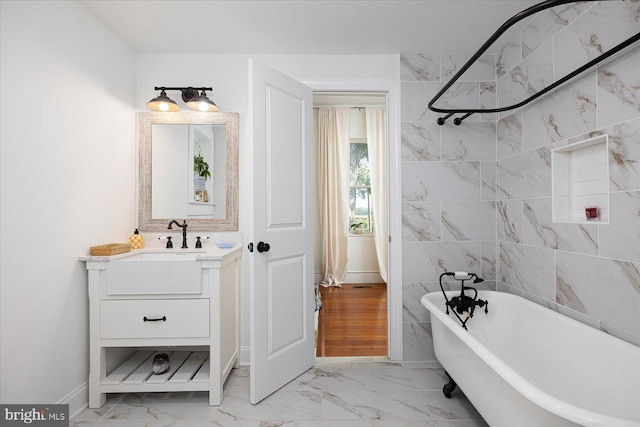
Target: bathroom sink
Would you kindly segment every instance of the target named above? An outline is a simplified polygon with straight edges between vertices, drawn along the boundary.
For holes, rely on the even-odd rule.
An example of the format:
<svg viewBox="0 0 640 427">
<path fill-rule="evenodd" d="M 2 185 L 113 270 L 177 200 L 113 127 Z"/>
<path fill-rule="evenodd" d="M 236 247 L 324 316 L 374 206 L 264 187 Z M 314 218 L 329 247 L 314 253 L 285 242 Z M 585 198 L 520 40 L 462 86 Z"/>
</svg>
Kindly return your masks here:
<svg viewBox="0 0 640 427">
<path fill-rule="evenodd" d="M 114 259 L 106 263 L 106 291 L 108 295 L 188 294 L 202 294 L 202 275 L 201 262 L 197 258 L 205 254 L 205 250 L 174 250 L 172 251 L 145 251 Z"/>
<path fill-rule="evenodd" d="M 123 261 L 127 262 L 136 261 L 171 261 L 169 260 L 182 261 L 188 260 L 195 261 L 200 256 L 206 253 L 205 249 L 188 249 L 184 250 L 156 250 L 137 253 L 121 258 L 117 261 Z"/>
</svg>

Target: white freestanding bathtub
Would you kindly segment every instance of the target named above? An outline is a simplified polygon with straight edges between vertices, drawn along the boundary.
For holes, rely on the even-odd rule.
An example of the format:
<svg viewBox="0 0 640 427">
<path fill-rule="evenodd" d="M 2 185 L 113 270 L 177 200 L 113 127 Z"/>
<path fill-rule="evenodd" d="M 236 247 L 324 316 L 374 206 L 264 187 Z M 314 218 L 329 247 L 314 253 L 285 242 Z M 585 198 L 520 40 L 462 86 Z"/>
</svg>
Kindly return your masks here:
<svg viewBox="0 0 640 427">
<path fill-rule="evenodd" d="M 511 294 L 489 291 L 478 291 L 478 298 L 489 301 L 487 315 L 482 308 L 476 308 L 474 316 L 466 323 L 468 331 L 463 329 L 454 315 L 445 315 L 445 299 L 441 291 L 424 295 L 420 301 L 431 313 L 435 353 L 438 360 L 491 427 L 554 427 L 571 426 L 640 427 L 640 348 L 525 299 Z M 446 292 L 449 299 L 460 292 Z"/>
</svg>

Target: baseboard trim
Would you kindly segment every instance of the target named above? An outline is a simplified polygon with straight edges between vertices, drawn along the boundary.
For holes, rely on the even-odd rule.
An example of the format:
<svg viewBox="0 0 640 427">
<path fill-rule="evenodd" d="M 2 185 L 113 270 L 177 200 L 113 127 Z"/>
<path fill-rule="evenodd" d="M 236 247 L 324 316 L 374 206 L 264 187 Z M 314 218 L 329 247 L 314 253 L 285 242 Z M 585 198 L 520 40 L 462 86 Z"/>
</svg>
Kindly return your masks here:
<svg viewBox="0 0 640 427">
<path fill-rule="evenodd" d="M 78 415 L 83 411 L 88 408 L 88 380 L 72 391 L 67 395 L 57 402 L 57 404 L 69 404 L 69 416 L 71 420 Z"/>
<path fill-rule="evenodd" d="M 378 272 L 347 272 L 344 283 L 357 283 L 355 284 L 362 283 L 370 284 L 381 283 L 385 283 L 382 278 Z"/>
<path fill-rule="evenodd" d="M 240 348 L 239 365 L 242 366 L 249 366 L 250 364 L 250 360 L 251 350 L 249 346 L 241 346 Z"/>
<path fill-rule="evenodd" d="M 344 283 L 365 283 L 370 284 L 381 283 L 385 283 L 381 276 L 380 276 L 379 272 L 363 272 L 358 271 L 354 272 L 347 272 L 345 278 Z M 315 273 L 314 276 L 314 282 L 317 284 L 321 283 L 324 277 L 323 274 Z"/>
</svg>

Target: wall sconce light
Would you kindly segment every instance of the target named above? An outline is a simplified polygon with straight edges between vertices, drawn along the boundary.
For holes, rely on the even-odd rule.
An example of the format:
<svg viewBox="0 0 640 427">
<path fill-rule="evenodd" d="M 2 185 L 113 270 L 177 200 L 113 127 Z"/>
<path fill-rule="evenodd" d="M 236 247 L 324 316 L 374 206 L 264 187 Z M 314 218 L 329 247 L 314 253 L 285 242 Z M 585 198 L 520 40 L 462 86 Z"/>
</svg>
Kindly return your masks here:
<svg viewBox="0 0 640 427">
<path fill-rule="evenodd" d="M 202 87 L 198 88 L 190 87 L 156 87 L 153 89 L 161 91 L 160 95 L 152 99 L 146 104 L 148 108 L 156 111 L 167 112 L 174 112 L 180 110 L 180 106 L 166 95 L 166 90 L 177 90 L 181 91 L 182 98 L 188 107 L 196 111 L 207 112 L 215 112 L 219 110 L 216 104 L 206 96 L 206 91 L 212 91 L 212 87 Z"/>
</svg>

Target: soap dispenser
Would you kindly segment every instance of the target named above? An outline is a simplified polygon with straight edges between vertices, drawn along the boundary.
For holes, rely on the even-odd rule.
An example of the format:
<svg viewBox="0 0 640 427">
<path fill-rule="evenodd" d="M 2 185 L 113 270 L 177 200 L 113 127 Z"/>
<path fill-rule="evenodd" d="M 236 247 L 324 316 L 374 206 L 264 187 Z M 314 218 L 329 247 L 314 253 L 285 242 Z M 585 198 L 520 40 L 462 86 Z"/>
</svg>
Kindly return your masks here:
<svg viewBox="0 0 640 427">
<path fill-rule="evenodd" d="M 144 237 L 140 234 L 138 229 L 136 228 L 133 234 L 129 237 L 129 241 L 131 244 L 133 249 L 139 249 L 143 248 L 144 244 Z"/>
</svg>

